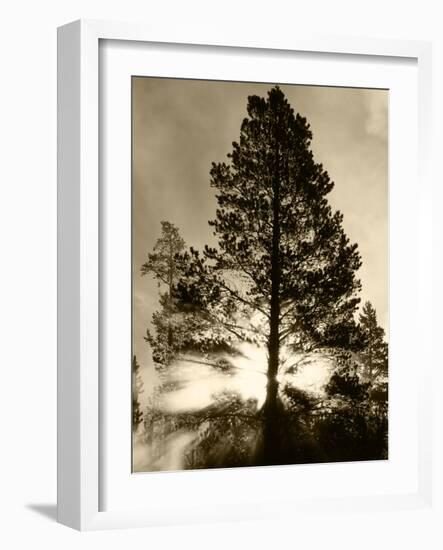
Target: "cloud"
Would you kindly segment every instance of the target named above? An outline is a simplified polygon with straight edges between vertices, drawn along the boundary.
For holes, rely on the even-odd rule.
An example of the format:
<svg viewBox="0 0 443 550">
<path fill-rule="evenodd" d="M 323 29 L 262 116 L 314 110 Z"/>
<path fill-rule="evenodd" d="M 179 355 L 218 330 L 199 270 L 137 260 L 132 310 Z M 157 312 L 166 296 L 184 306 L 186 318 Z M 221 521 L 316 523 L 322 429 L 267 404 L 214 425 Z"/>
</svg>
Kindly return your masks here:
<svg viewBox="0 0 443 550">
<path fill-rule="evenodd" d="M 365 99 L 367 115 L 365 123 L 365 127 L 367 134 L 374 136 L 385 141 L 388 139 L 388 93 L 384 90 L 372 90 L 365 93 Z"/>
</svg>

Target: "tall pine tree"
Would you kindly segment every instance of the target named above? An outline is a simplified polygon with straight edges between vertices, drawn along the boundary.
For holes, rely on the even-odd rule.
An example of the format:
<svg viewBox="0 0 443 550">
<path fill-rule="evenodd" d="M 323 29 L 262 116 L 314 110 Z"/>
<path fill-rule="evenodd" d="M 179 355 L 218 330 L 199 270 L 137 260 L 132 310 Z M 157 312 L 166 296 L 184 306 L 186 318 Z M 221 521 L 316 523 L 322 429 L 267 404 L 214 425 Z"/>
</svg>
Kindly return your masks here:
<svg viewBox="0 0 443 550">
<path fill-rule="evenodd" d="M 262 410 L 264 425 L 264 463 L 279 463 L 279 449 L 282 438 L 279 425 L 280 407 L 278 377 L 282 346 L 302 351 L 311 345 L 350 345 L 354 326 L 353 316 L 359 301 L 357 294 L 361 286 L 355 275 L 361 263 L 356 244 L 351 244 L 342 227 L 342 213 L 331 210 L 327 198 L 334 185 L 321 164 L 315 163 L 311 149 L 312 133 L 306 119 L 293 111 L 281 89 L 274 86 L 265 98 L 254 96 L 248 97 L 247 116 L 242 122 L 239 142 L 234 142 L 228 163 L 213 163 L 211 171 L 211 186 L 216 189 L 218 206 L 215 220 L 210 222 L 218 242 L 217 248 L 206 247 L 202 254 L 194 250 L 183 258 L 187 261 L 187 272 L 178 285 L 181 299 L 209 312 L 213 318 L 232 319 L 231 326 L 241 338 L 262 331 L 268 354 L 266 399 Z"/>
</svg>

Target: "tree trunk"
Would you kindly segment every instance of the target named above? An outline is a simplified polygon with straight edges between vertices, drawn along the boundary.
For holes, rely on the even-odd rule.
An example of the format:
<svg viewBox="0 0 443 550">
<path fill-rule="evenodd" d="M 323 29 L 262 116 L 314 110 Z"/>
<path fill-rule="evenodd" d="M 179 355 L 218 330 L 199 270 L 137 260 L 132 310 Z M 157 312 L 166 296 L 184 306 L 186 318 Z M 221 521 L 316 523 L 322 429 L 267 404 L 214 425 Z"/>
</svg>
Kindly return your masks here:
<svg viewBox="0 0 443 550">
<path fill-rule="evenodd" d="M 278 291 L 279 287 L 279 274 L 276 269 L 275 277 L 272 282 L 270 324 L 270 330 L 268 342 L 268 359 L 267 382 L 267 389 L 264 407 L 264 462 L 271 464 L 276 462 L 279 451 L 278 416 L 278 375 L 280 343 L 279 340 L 279 328 L 280 308 Z"/>
<path fill-rule="evenodd" d="M 263 458 L 265 464 L 278 464 L 281 444 L 279 430 L 278 413 L 279 415 L 278 392 L 279 383 L 277 378 L 279 359 L 279 352 L 278 331 L 276 341 L 274 335 L 278 328 L 278 322 L 275 329 L 271 329 L 271 333 L 268 346 L 268 361 L 267 384 L 266 397 L 263 410 L 264 414 L 263 449 Z"/>
<path fill-rule="evenodd" d="M 278 416 L 278 376 L 280 344 L 280 288 L 281 276 L 279 251 L 280 245 L 280 184 L 278 164 L 279 151 L 277 147 L 275 174 L 273 181 L 273 221 L 271 271 L 270 327 L 268 342 L 267 392 L 263 410 L 264 414 L 263 452 L 265 464 L 278 463 L 280 440 Z"/>
</svg>

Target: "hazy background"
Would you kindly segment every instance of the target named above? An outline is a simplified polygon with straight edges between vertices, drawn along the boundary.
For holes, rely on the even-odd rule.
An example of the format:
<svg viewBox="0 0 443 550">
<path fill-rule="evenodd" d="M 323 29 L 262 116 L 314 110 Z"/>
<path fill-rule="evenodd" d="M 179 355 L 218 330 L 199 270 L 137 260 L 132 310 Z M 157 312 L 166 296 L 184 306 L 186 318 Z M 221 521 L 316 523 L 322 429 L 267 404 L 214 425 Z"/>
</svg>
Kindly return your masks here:
<svg viewBox="0 0 443 550">
<path fill-rule="evenodd" d="M 146 389 L 140 400 L 143 406 L 148 396 L 153 367 L 150 348 L 143 338 L 154 310 L 158 308 L 158 286 L 150 276 L 140 276 L 140 268 L 160 234 L 160 221 L 167 220 L 177 225 L 187 244 L 199 248 L 213 240 L 207 221 L 215 216 L 216 203 L 213 190 L 209 187 L 209 171 L 211 163 L 225 160 L 234 140 L 238 140 L 242 120 L 246 115 L 247 96 L 253 94 L 264 96 L 274 83 L 264 84 L 133 77 L 133 350 L 141 366 Z M 336 185 L 329 196 L 330 204 L 344 214 L 344 229 L 352 241 L 358 243 L 363 262 L 359 274 L 363 287 L 361 295 L 362 301 L 370 300 L 376 308 L 380 324 L 388 331 L 388 91 L 380 90 L 280 85 L 294 110 L 307 118 L 313 133 L 312 147 L 316 161 L 322 163 Z"/>
</svg>

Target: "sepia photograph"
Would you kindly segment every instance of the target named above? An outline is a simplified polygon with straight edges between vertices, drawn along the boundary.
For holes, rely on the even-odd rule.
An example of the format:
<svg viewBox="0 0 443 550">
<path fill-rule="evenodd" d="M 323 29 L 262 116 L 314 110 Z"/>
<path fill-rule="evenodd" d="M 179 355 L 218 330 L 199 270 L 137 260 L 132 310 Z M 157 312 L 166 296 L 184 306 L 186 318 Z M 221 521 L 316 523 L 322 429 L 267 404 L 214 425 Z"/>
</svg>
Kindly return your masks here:
<svg viewBox="0 0 443 550">
<path fill-rule="evenodd" d="M 388 460 L 388 357 L 389 335 L 388 164 L 389 90 L 265 83 L 218 81 L 132 76 L 132 356 L 128 370 L 132 378 L 132 471 L 145 472 L 383 460 Z"/>
</svg>

